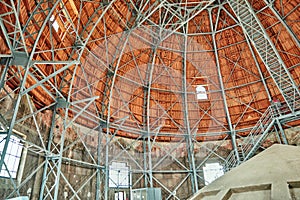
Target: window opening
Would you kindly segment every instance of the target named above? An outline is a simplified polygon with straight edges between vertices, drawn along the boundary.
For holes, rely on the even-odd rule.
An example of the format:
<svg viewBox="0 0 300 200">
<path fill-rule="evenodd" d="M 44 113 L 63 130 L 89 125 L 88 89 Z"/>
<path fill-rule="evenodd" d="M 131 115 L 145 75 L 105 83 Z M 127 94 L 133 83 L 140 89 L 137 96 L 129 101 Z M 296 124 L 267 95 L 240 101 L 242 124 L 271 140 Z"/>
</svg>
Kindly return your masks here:
<svg viewBox="0 0 300 200">
<path fill-rule="evenodd" d="M 207 185 L 209 184 L 219 177 L 223 175 L 224 175 L 224 171 L 222 166 L 218 163 L 206 163 L 204 167 L 203 166 L 203 171 L 204 175 L 205 185 Z"/>
<path fill-rule="evenodd" d="M 18 171 L 22 154 L 23 144 L 21 144 L 21 139 L 13 135 L 11 135 L 8 145 L 5 157 L 4 156 L 4 161 L 5 165 L 3 165 L 1 170 L 0 173 L 0 177 L 4 177 L 9 178 L 9 177 L 14 178 L 18 177 L 17 176 Z M 2 154 L 4 147 L 7 135 L 8 134 L 1 134 L 0 137 L 0 154 Z M 10 174 L 11 176 L 8 175 Z"/>
<path fill-rule="evenodd" d="M 58 22 L 56 21 L 54 15 L 52 15 L 50 19 L 50 20 L 52 23 L 52 25 L 56 32 L 58 32 L 59 26 Z"/>
<path fill-rule="evenodd" d="M 112 163 L 109 167 L 109 187 L 114 188 L 129 188 L 130 186 L 129 167 L 126 163 L 118 162 L 112 162 Z"/>
<path fill-rule="evenodd" d="M 198 85 L 197 84 L 196 89 L 197 100 L 203 100 L 208 99 L 206 89 L 203 85 Z"/>
</svg>

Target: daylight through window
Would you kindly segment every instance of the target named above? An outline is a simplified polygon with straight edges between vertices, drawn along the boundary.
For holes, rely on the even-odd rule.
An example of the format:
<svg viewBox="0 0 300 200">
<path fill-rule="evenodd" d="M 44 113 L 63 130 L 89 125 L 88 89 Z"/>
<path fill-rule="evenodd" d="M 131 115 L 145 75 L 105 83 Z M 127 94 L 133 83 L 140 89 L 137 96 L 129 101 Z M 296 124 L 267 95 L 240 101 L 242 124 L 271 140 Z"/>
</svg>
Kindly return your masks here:
<svg viewBox="0 0 300 200">
<path fill-rule="evenodd" d="M 3 165 L 1 170 L 0 173 L 0 177 L 10 177 L 9 174 L 10 172 L 10 174 L 12 178 L 16 178 L 22 153 L 23 145 L 21 144 L 21 140 L 17 137 L 13 135 L 10 138 L 10 139 L 5 157 L 4 161 L 7 167 L 8 171 L 6 169 L 5 165 Z M 1 135 L 0 136 L 0 154 L 2 154 L 4 147 L 6 139 L 7 134 L 3 134 Z"/>
<path fill-rule="evenodd" d="M 56 32 L 58 31 L 59 27 L 58 22 L 56 21 L 54 16 L 52 15 L 50 19 L 50 20 L 52 23 L 52 25 Z"/>
<path fill-rule="evenodd" d="M 205 185 L 207 185 L 216 179 L 224 174 L 224 171 L 222 166 L 218 163 L 207 163 L 203 168 L 204 177 L 205 183 Z"/>
<path fill-rule="evenodd" d="M 199 100 L 208 99 L 206 90 L 204 86 L 202 85 L 197 85 L 196 87 L 196 91 L 197 99 Z"/>
<path fill-rule="evenodd" d="M 129 188 L 130 184 L 129 165 L 128 167 L 126 163 L 113 162 L 112 163 L 109 167 L 109 187 L 116 188 Z"/>
</svg>

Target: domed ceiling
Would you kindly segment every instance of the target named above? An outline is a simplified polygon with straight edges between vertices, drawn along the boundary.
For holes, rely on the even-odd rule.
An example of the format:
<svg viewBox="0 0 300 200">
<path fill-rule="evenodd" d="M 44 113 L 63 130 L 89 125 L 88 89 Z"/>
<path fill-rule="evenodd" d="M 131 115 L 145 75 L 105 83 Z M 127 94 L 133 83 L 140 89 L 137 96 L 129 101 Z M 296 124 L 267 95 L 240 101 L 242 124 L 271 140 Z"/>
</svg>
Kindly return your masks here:
<svg viewBox="0 0 300 200">
<path fill-rule="evenodd" d="M 37 2 L 29 0 L 24 0 L 15 5 L 20 17 L 16 20 L 9 1 L 2 1 L 0 14 L 4 16 L 0 25 L 7 33 L 1 32 L 1 55 L 19 55 L 18 52 L 26 52 L 28 61 L 35 64 L 30 69 L 25 86 L 31 95 L 37 109 L 53 105 L 59 95 L 77 104 L 69 110 L 69 115 L 74 117 L 83 107 L 88 106 L 82 115 L 76 118 L 76 122 L 91 128 L 97 127 L 99 121 L 108 124 L 110 129 L 118 130 L 117 135 L 132 138 L 138 138 L 147 133 L 154 136 L 157 141 L 176 141 L 178 135 L 193 134 L 198 141 L 223 139 L 229 132 L 236 131 L 241 135 L 247 135 L 249 131 L 268 107 L 272 98 L 284 99 L 250 38 L 240 20 L 227 1 L 172 1 L 168 0 L 156 1 L 126 1 L 122 0 L 104 1 L 80 1 L 70 0 Z M 298 1 L 275 0 L 271 2 L 272 6 L 266 1 L 252 0 L 248 2 L 264 30 L 264 34 L 269 38 L 297 86 L 299 83 L 300 49 L 299 45 L 300 29 L 299 21 L 300 11 Z M 18 72 L 16 67 L 7 74 L 12 77 L 8 83 L 13 90 L 20 82 L 13 74 Z M 16 25 L 23 34 L 15 34 L 16 42 L 12 43 L 12 33 Z M 38 77 L 50 77 L 44 82 L 35 86 L 38 81 Z M 91 103 L 80 105 L 92 99 Z M 51 76 L 55 71 L 57 76 Z"/>
</svg>

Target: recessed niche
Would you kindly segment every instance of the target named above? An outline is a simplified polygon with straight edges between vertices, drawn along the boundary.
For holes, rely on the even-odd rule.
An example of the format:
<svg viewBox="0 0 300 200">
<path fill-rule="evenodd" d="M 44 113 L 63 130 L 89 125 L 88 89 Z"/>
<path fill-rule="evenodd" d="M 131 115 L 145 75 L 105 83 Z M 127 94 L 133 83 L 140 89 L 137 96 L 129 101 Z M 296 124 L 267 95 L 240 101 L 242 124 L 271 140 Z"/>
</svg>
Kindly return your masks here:
<svg viewBox="0 0 300 200">
<path fill-rule="evenodd" d="M 262 185 L 256 185 L 230 189 L 223 198 L 222 200 L 245 200 L 262 199 L 266 200 L 271 199 L 271 184 L 266 184 Z"/>
</svg>

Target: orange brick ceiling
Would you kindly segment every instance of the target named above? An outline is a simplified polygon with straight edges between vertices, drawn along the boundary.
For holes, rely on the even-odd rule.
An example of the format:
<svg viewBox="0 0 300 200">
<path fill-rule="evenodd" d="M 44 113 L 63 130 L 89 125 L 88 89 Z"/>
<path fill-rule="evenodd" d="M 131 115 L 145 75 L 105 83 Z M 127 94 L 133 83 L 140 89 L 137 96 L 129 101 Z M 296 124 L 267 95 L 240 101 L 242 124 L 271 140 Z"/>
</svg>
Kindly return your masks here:
<svg viewBox="0 0 300 200">
<path fill-rule="evenodd" d="M 216 1 L 205 8 L 206 1 L 189 1 L 182 3 L 175 1 L 167 1 L 157 9 L 158 1 L 149 1 L 143 5 L 140 1 L 115 0 L 106 11 L 105 6 L 108 2 L 65 0 L 56 6 L 52 14 L 54 18 L 43 31 L 36 48 L 33 60 L 65 60 L 80 59 L 73 85 L 74 94 L 71 101 L 85 98 L 92 94 L 99 97 L 94 107 L 89 108 L 89 112 L 96 113 L 105 120 L 114 122 L 124 118 L 123 127 L 117 134 L 137 139 L 139 131 L 149 131 L 154 134 L 159 133 L 156 140 L 165 141 L 176 140 L 176 135 L 185 133 L 196 134 L 198 140 L 221 139 L 230 131 L 230 127 L 241 131 L 241 134 L 247 134 L 246 128 L 252 127 L 269 105 L 268 91 L 271 96 L 283 99 L 254 48 L 247 40 L 229 5 L 224 1 Z M 265 5 L 263 1 L 255 0 L 249 2 L 263 25 L 297 84 L 299 84 L 299 76 L 300 50 L 290 33 L 277 18 L 272 10 Z M 276 0 L 273 6 L 299 40 L 300 36 L 300 10 L 297 1 Z M 36 5 L 36 0 L 22 0 L 19 19 L 22 26 L 25 26 Z M 40 108 L 53 102 L 40 86 L 31 91 L 36 107 Z M 196 94 L 197 85 L 203 85 L 207 91 L 208 100 L 198 100 Z M 73 50 L 81 47 L 78 42 L 84 43 L 87 33 L 92 33 L 80 58 Z M 1 53 L 10 54 L 9 49 L 5 42 L 3 33 L 1 33 Z M 69 74 L 58 80 L 62 82 L 70 80 L 75 67 L 69 67 Z M 55 68 L 41 65 L 40 69 L 47 75 L 51 74 Z M 86 126 L 93 127 L 94 123 L 87 123 L 84 118 L 79 118 L 77 122 Z M 35 42 L 34 38 L 27 37 L 25 42 L 29 47 Z M 198 13 L 193 8 L 202 3 L 205 9 Z M 18 80 L 12 79 L 8 84 L 12 89 L 18 84 Z M 35 15 L 36 20 L 46 20 L 47 15 Z M 66 95 L 70 85 L 65 84 L 61 89 Z M 38 28 L 33 25 L 28 31 L 35 33 Z M 31 85 L 35 82 L 29 78 L 26 87 Z M 7 12 L 8 8 L 2 7 L 1 13 Z M 53 22 L 57 23 L 58 30 L 54 30 Z M 6 20 L 13 22 L 16 20 L 12 17 Z M 77 36 L 73 33 L 72 28 L 81 36 Z M 262 81 L 262 75 L 266 83 L 266 88 Z M 49 8 L 55 4 L 49 1 Z"/>
</svg>

